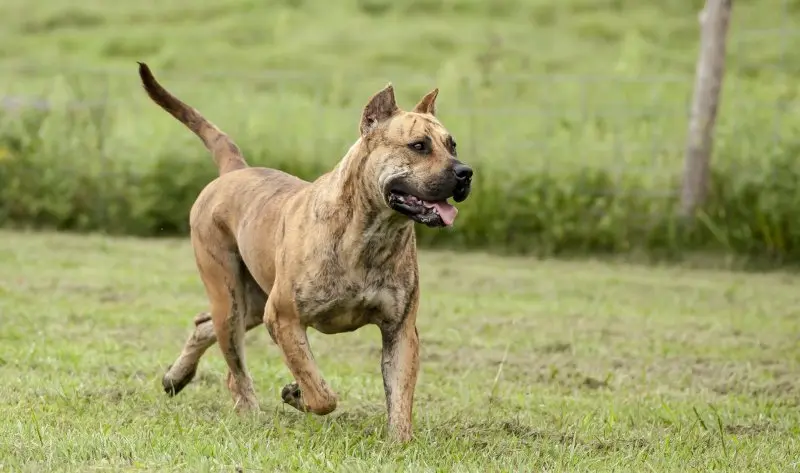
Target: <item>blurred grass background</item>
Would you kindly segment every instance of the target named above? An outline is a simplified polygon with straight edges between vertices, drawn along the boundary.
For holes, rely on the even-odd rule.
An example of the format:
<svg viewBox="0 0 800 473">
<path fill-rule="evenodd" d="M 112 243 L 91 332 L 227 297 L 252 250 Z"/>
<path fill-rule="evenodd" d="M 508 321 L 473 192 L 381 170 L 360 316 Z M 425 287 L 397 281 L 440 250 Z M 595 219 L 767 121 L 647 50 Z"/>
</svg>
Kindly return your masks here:
<svg viewBox="0 0 800 473">
<path fill-rule="evenodd" d="M 598 0 L 408 1 L 360 0 L 329 3 L 314 0 L 189 2 L 185 0 L 140 1 L 133 3 L 6 0 L 0 7 L 0 91 L 6 100 L 0 128 L 0 223 L 157 236 L 185 232 L 188 206 L 205 183 L 215 175 L 212 163 L 194 136 L 148 100 L 138 84 L 135 61 L 148 61 L 163 84 L 236 138 L 252 164 L 277 167 L 310 179 L 332 167 L 355 139 L 359 113 L 368 97 L 391 80 L 402 105 L 409 107 L 432 87 L 440 87 L 439 115 L 458 140 L 462 158 L 477 168 L 475 197 L 461 205 L 460 222 L 453 232 L 420 232 L 422 243 L 543 254 L 628 252 L 638 248 L 650 253 L 679 255 L 689 250 L 762 257 L 781 262 L 797 259 L 800 237 L 800 171 L 794 170 L 797 153 L 797 81 L 800 2 L 792 0 L 737 1 L 729 35 L 727 67 L 716 136 L 711 198 L 698 228 L 684 229 L 674 219 L 675 191 L 680 174 L 699 35 L 697 16 L 703 2 L 639 0 Z"/>
</svg>

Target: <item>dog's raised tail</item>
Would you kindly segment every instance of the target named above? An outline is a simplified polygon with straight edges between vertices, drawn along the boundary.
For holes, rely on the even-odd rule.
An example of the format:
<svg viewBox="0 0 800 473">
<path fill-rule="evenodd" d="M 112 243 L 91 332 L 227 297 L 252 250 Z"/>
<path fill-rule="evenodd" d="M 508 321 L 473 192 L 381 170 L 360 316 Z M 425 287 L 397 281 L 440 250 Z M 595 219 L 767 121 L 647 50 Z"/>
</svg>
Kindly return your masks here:
<svg viewBox="0 0 800 473">
<path fill-rule="evenodd" d="M 200 138 L 211 153 L 217 165 L 220 175 L 239 169 L 246 168 L 247 164 L 238 146 L 223 132 L 216 126 L 201 115 L 197 110 L 178 99 L 157 82 L 148 65 L 139 61 L 139 74 L 144 88 L 150 98 L 193 132 Z"/>
</svg>

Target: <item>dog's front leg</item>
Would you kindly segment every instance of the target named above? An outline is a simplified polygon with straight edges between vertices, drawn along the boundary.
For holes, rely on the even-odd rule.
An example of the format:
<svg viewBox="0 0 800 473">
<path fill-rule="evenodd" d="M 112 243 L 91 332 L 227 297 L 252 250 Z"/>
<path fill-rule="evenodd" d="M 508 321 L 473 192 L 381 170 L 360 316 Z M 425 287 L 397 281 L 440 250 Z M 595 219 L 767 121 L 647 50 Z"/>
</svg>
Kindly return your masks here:
<svg viewBox="0 0 800 473">
<path fill-rule="evenodd" d="M 311 352 L 305 328 L 301 323 L 293 304 L 284 302 L 287 298 L 281 298 L 279 294 L 273 292 L 268 299 L 264 317 L 264 321 L 271 337 L 280 349 L 285 363 L 292 374 L 296 382 L 284 387 L 281 394 L 282 399 L 288 404 L 303 412 L 312 412 L 319 415 L 325 415 L 335 410 L 337 403 L 336 395 L 323 378 Z"/>
<path fill-rule="evenodd" d="M 409 441 L 412 436 L 412 413 L 414 393 L 419 369 L 419 344 L 418 333 L 415 325 L 416 313 L 416 304 L 412 304 L 413 309 L 398 326 L 381 328 L 383 345 L 382 354 L 382 370 L 388 415 L 388 428 L 390 438 L 403 442 Z"/>
</svg>

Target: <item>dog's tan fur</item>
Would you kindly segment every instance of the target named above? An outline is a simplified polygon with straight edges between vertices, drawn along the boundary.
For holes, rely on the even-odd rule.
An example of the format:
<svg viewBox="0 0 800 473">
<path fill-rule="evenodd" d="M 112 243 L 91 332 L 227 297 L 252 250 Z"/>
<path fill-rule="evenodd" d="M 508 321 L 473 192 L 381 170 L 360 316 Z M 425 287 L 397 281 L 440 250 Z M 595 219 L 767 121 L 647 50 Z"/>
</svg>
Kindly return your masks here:
<svg viewBox="0 0 800 473">
<path fill-rule="evenodd" d="M 243 340 L 245 331 L 264 323 L 296 382 L 283 388 L 282 399 L 297 409 L 323 415 L 336 409 L 337 396 L 320 373 L 305 334 L 308 326 L 328 335 L 355 330 L 369 323 L 379 326 L 383 340 L 382 365 L 390 436 L 403 442 L 411 438 L 413 397 L 419 365 L 416 319 L 419 302 L 418 266 L 413 220 L 388 206 L 383 185 L 399 175 L 409 187 L 437 193 L 452 183 L 453 165 L 462 165 L 455 157 L 455 142 L 435 116 L 436 89 L 424 96 L 410 113 L 397 108 L 391 84 L 374 95 L 365 107 L 359 127 L 361 136 L 335 168 L 311 183 L 277 170 L 249 167 L 234 142 L 198 112 L 169 93 L 157 82 L 147 66 L 140 62 L 140 76 L 149 97 L 200 137 L 213 156 L 221 174 L 201 191 L 190 212 L 191 239 L 198 269 L 210 303 L 210 311 L 195 317 L 195 330 L 163 378 L 164 389 L 173 396 L 192 380 L 203 352 L 217 341 L 229 368 L 227 383 L 238 411 L 258 409 L 252 381 L 246 367 Z M 415 153 L 408 143 L 425 137 L 432 146 L 426 155 Z"/>
</svg>

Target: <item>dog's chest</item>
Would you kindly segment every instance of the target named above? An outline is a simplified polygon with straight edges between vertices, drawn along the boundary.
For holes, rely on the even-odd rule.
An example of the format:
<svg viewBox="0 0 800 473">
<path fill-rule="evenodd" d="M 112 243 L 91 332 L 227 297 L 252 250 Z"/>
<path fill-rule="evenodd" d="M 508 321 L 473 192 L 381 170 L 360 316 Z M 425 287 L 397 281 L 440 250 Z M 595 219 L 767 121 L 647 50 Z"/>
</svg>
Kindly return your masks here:
<svg viewBox="0 0 800 473">
<path fill-rule="evenodd" d="M 302 322 L 306 325 L 311 326 L 323 333 L 329 334 L 352 331 L 371 323 L 379 324 L 396 316 L 400 310 L 406 297 L 406 291 L 395 285 L 371 278 L 363 279 L 359 281 L 342 277 L 311 281 L 295 290 L 295 303 Z"/>
</svg>

